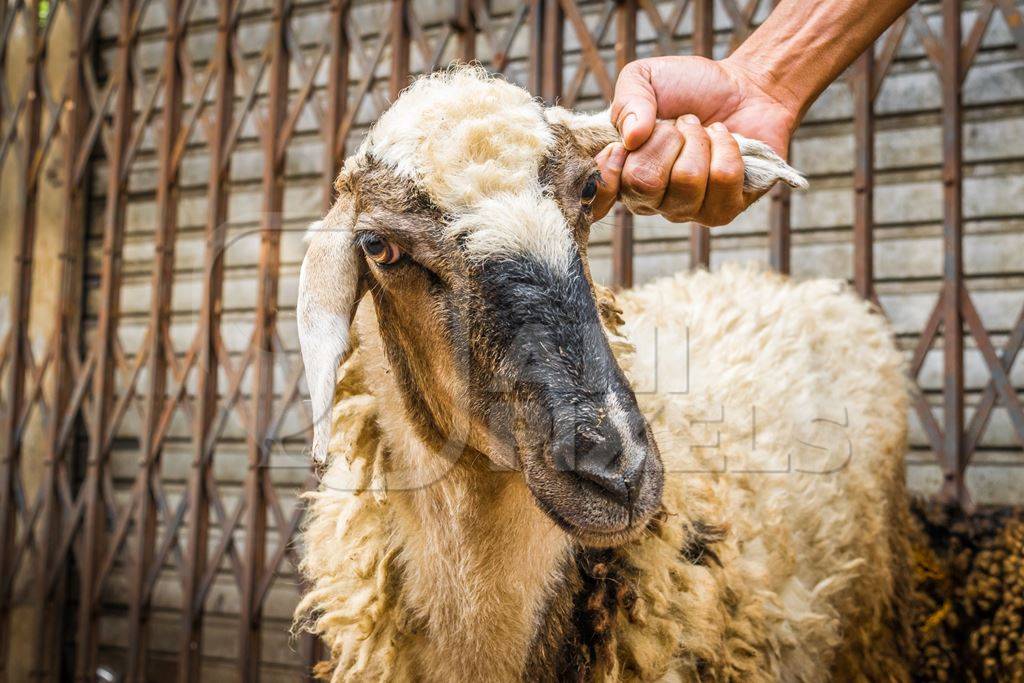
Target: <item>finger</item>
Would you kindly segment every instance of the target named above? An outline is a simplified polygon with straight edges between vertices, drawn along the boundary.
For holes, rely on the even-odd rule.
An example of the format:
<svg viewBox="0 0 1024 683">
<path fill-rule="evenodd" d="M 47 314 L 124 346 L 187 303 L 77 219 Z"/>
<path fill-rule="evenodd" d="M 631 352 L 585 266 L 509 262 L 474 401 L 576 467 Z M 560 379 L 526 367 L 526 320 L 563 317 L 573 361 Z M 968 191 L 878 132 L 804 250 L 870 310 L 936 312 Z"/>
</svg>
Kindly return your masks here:
<svg viewBox="0 0 1024 683">
<path fill-rule="evenodd" d="M 723 124 L 715 123 L 708 128 L 708 134 L 711 141 L 711 157 L 707 188 L 702 209 L 696 220 L 707 226 L 719 226 L 728 223 L 746 208 L 743 199 L 743 185 L 744 167 L 738 144 Z"/>
<path fill-rule="evenodd" d="M 705 196 L 711 160 L 711 139 L 697 117 L 693 115 L 686 115 L 677 120 L 676 127 L 683 136 L 684 142 L 683 149 L 671 170 L 669 187 L 658 210 L 664 216 L 671 221 L 680 222 L 691 220 L 700 212 Z"/>
<path fill-rule="evenodd" d="M 622 71 L 617 79 L 611 111 L 611 119 L 621 135 L 626 150 L 631 151 L 636 150 L 648 140 L 655 128 L 657 109 L 657 102 L 649 71 L 643 62 L 630 62 Z"/>
<path fill-rule="evenodd" d="M 628 154 L 622 171 L 620 193 L 632 211 L 645 215 L 655 213 L 663 198 L 668 187 L 671 170 L 683 146 L 683 137 L 672 122 L 658 122 L 648 141 L 638 149 Z"/>
<path fill-rule="evenodd" d="M 594 220 L 600 220 L 611 210 L 614 205 L 619 193 L 621 175 L 627 152 L 621 143 L 613 143 L 605 148 L 596 158 L 596 162 L 601 175 L 601 181 L 598 186 L 598 193 L 591 209 Z"/>
</svg>

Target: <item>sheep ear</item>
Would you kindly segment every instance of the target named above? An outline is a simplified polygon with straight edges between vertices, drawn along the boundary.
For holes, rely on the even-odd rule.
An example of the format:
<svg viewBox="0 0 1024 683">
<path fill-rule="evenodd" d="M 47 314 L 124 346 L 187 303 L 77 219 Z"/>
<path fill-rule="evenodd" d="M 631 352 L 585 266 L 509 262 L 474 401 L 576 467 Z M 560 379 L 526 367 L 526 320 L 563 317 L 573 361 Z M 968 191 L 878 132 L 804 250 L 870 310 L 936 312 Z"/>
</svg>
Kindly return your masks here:
<svg viewBox="0 0 1024 683">
<path fill-rule="evenodd" d="M 331 417 L 337 369 L 350 351 L 350 327 L 359 295 L 360 268 L 353 240 L 354 218 L 350 207 L 340 199 L 324 220 L 313 223 L 307 233 L 308 248 L 301 266 L 297 304 L 297 322 L 300 348 L 310 395 L 313 420 L 312 456 L 317 463 L 325 463 L 331 431 Z"/>
<path fill-rule="evenodd" d="M 606 146 L 621 139 L 618 131 L 612 123 L 609 109 L 593 114 L 586 114 L 574 112 L 558 106 L 551 106 L 544 111 L 549 124 L 565 126 L 572 134 L 587 156 L 595 156 Z"/>
<path fill-rule="evenodd" d="M 765 143 L 734 134 L 745 165 L 744 191 L 759 194 L 770 189 L 779 180 L 795 188 L 806 189 L 808 184 L 802 174 L 790 166 Z M 545 110 L 549 123 L 563 125 L 569 130 L 588 156 L 595 156 L 606 146 L 621 139 L 610 118 L 610 109 L 594 114 L 577 113 L 555 106 Z"/>
<path fill-rule="evenodd" d="M 780 180 L 793 188 L 808 189 L 808 183 L 802 174 L 788 164 L 767 144 L 758 140 L 746 138 L 738 134 L 733 134 L 733 138 L 737 141 L 744 165 L 744 192 L 757 194 L 762 193 L 772 188 Z"/>
</svg>

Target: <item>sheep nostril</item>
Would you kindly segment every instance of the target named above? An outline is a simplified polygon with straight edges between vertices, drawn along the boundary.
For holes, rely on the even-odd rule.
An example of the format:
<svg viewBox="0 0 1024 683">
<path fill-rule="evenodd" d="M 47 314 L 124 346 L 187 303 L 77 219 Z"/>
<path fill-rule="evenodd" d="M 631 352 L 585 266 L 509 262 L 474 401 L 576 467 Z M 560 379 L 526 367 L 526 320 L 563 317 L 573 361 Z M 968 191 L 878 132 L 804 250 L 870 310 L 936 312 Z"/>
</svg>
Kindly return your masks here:
<svg viewBox="0 0 1024 683">
<path fill-rule="evenodd" d="M 647 461 L 647 456 L 645 455 L 639 458 L 624 471 L 622 477 L 628 493 L 629 502 L 636 502 L 640 490 Z"/>
<path fill-rule="evenodd" d="M 631 493 L 626 481 L 619 473 L 612 469 L 608 469 L 584 460 L 579 463 L 575 471 L 578 476 L 596 485 L 610 498 L 615 502 L 625 506 L 629 505 L 631 498 Z"/>
<path fill-rule="evenodd" d="M 636 427 L 634 431 L 634 438 L 640 443 L 646 443 L 648 436 L 646 424 L 641 424 Z"/>
</svg>

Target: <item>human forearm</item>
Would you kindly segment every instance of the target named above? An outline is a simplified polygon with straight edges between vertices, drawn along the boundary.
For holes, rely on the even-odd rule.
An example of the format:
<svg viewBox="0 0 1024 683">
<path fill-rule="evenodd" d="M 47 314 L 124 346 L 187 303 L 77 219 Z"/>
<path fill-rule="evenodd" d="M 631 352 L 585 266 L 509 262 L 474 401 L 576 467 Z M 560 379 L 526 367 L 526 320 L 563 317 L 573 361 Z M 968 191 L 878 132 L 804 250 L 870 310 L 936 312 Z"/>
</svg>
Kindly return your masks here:
<svg viewBox="0 0 1024 683">
<path fill-rule="evenodd" d="M 796 122 L 800 119 L 820 93 L 900 15 L 912 4 L 914 0 L 782 0 L 767 19 L 726 61 L 745 72 L 765 92 L 794 112 Z"/>
</svg>

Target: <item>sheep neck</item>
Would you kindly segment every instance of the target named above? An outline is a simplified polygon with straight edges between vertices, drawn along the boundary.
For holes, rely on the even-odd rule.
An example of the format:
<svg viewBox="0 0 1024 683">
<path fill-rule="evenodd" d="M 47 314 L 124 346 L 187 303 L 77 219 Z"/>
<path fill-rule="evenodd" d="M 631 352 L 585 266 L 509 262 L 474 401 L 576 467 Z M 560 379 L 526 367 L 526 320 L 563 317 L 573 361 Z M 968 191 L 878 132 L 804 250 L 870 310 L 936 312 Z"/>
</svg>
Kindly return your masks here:
<svg viewBox="0 0 1024 683">
<path fill-rule="evenodd" d="M 520 677 L 530 645 L 542 624 L 551 593 L 560 584 L 571 553 L 571 540 L 538 509 L 519 472 L 495 471 L 481 454 L 468 452 L 453 466 L 449 459 L 423 445 L 404 416 L 393 416 L 383 432 L 388 443 L 393 466 L 430 471 L 431 485 L 391 494 L 393 529 L 402 567 L 402 603 L 417 626 L 419 644 L 414 648 L 429 678 L 441 679 L 457 670 L 469 680 L 506 680 Z"/>
</svg>

